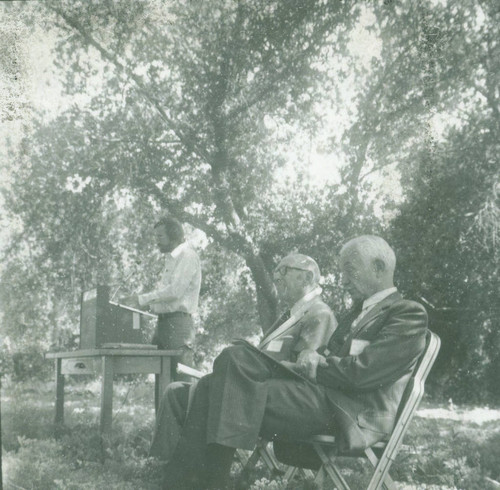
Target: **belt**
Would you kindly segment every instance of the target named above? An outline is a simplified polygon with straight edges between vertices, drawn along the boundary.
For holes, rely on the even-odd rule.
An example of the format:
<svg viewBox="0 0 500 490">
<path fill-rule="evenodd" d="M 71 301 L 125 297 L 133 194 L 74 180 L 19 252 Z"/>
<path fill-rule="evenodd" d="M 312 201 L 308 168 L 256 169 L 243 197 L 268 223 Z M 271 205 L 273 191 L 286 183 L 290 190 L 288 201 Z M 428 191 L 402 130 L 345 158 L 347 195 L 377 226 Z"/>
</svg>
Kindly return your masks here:
<svg viewBox="0 0 500 490">
<path fill-rule="evenodd" d="M 191 316 L 191 314 L 186 312 L 178 311 L 174 312 L 162 313 L 158 314 L 158 318 L 161 319 L 169 318 L 173 317 L 182 316 Z"/>
</svg>

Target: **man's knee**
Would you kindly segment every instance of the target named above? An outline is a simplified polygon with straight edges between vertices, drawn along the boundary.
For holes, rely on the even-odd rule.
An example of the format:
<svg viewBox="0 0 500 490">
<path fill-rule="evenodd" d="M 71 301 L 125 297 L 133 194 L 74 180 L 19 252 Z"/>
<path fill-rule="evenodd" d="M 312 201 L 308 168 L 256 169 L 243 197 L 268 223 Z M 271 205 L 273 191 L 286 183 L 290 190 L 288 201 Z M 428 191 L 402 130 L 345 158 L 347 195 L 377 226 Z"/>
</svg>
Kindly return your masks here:
<svg viewBox="0 0 500 490">
<path fill-rule="evenodd" d="M 216 359 L 224 362 L 231 361 L 237 361 L 242 359 L 247 358 L 250 351 L 243 345 L 231 345 L 233 346 L 226 347 L 219 355 Z"/>
<path fill-rule="evenodd" d="M 185 382 L 171 382 L 167 387 L 162 397 L 161 404 L 168 403 L 172 407 L 187 407 L 187 403 L 189 391 L 190 384 Z"/>
<path fill-rule="evenodd" d="M 229 366 L 234 365 L 240 365 L 248 358 L 248 354 L 249 350 L 245 346 L 241 345 L 234 345 L 225 348 L 217 357 L 214 362 L 213 367 L 214 372 L 219 371 L 217 370 L 225 369 Z"/>
<path fill-rule="evenodd" d="M 184 389 L 186 389 L 186 385 L 188 385 L 188 383 L 175 381 L 168 384 L 167 388 L 166 388 L 165 392 L 171 395 Z"/>
</svg>

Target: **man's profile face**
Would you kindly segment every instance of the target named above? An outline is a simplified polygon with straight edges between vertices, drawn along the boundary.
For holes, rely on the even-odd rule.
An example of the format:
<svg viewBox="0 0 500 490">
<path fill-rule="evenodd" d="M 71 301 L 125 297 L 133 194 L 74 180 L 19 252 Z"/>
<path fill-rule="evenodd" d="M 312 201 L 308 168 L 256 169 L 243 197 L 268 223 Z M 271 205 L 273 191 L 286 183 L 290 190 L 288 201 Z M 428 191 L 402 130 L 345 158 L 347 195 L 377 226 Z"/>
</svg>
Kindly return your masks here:
<svg viewBox="0 0 500 490">
<path fill-rule="evenodd" d="M 348 291 L 354 301 L 367 299 L 378 291 L 378 284 L 374 266 L 366 255 L 355 247 L 351 247 L 340 254 L 340 266 L 341 270 L 343 287 Z"/>
<path fill-rule="evenodd" d="M 300 299 L 303 295 L 305 280 L 306 271 L 304 271 L 285 266 L 278 266 L 274 273 L 274 280 L 280 300 L 286 304 L 291 305 Z"/>
<path fill-rule="evenodd" d="M 175 248 L 173 244 L 168 235 L 166 227 L 164 225 L 160 225 L 154 229 L 154 232 L 157 245 L 159 249 L 162 253 L 166 253 L 170 252 Z"/>
</svg>

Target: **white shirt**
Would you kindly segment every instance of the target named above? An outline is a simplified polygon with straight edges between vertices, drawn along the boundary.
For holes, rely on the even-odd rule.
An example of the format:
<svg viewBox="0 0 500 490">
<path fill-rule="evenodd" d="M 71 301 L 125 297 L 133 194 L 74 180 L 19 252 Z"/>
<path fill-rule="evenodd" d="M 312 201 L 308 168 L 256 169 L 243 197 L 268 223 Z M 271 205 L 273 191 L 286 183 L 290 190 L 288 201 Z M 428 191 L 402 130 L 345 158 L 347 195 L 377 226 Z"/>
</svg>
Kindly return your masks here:
<svg viewBox="0 0 500 490">
<path fill-rule="evenodd" d="M 176 312 L 183 312 L 191 314 L 195 313 L 198 306 L 199 294 L 201 283 L 201 272 L 200 261 L 198 256 L 194 249 L 185 242 L 179 245 L 170 253 L 166 254 L 165 260 L 165 264 L 155 290 L 151 292 L 139 295 L 138 299 L 141 306 L 149 305 L 154 313 L 158 314 Z"/>
<path fill-rule="evenodd" d="M 355 327 L 360 321 L 374 306 L 393 293 L 397 292 L 397 287 L 392 287 L 379 291 L 368 298 L 363 302 L 363 307 L 361 312 L 358 316 L 353 322 L 351 328 Z"/>
</svg>

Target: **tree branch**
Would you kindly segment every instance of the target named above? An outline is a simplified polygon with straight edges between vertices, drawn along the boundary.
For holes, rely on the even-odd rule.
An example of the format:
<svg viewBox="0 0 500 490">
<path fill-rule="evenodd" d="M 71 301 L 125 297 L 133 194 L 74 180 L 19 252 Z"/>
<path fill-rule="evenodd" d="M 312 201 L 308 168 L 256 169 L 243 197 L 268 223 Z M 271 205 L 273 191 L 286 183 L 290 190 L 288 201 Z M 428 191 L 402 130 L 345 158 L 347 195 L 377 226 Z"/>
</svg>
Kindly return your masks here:
<svg viewBox="0 0 500 490">
<path fill-rule="evenodd" d="M 475 81 L 474 80 L 473 85 L 477 92 L 479 92 L 486 100 L 495 117 L 496 121 L 500 121 L 500 113 L 499 108 L 494 96 L 492 96 L 490 92 L 482 87 Z"/>
<path fill-rule="evenodd" d="M 135 83 L 139 92 L 149 104 L 153 106 L 160 116 L 170 127 L 185 147 L 189 149 L 193 148 L 196 154 L 208 163 L 210 161 L 209 154 L 202 148 L 188 139 L 195 137 L 192 133 L 187 136 L 178 128 L 175 122 L 166 112 L 160 104 L 157 99 L 152 96 L 145 86 L 141 78 L 132 72 L 133 71 L 125 66 L 122 62 L 99 43 L 89 34 L 78 20 L 68 15 L 61 9 L 53 5 L 47 4 L 46 7 L 50 9 L 58 15 L 71 27 L 79 33 L 88 45 L 92 46 L 101 54 L 102 58 L 110 62 L 121 72 Z"/>
<path fill-rule="evenodd" d="M 209 224 L 205 218 L 193 214 L 185 210 L 182 204 L 169 200 L 165 195 L 157 186 L 141 185 L 134 187 L 139 191 L 148 192 L 156 198 L 163 208 L 168 209 L 183 221 L 188 223 L 199 229 L 218 243 L 229 250 L 239 255 L 247 256 L 252 253 L 252 244 L 247 241 L 244 236 L 235 232 L 224 234 L 215 226 Z"/>
<path fill-rule="evenodd" d="M 369 170 L 359 177 L 358 182 L 361 182 L 369 176 L 369 175 L 379 171 L 384 168 L 389 166 L 394 165 L 394 162 L 388 162 L 383 164 L 376 166 Z"/>
<path fill-rule="evenodd" d="M 350 185 L 354 188 L 368 174 L 364 174 L 361 178 L 361 173 L 366 162 L 366 155 L 370 144 L 374 134 L 373 130 L 380 122 L 380 117 L 375 109 L 371 109 L 368 115 L 365 119 L 365 123 L 362 128 L 361 124 L 358 124 L 357 134 L 366 133 L 370 137 L 360 146 L 356 152 L 356 160 L 353 165 L 349 180 Z M 375 107 L 377 100 L 383 92 L 382 90 L 390 72 L 394 67 L 398 67 L 402 58 L 407 54 L 403 51 L 394 58 L 389 66 L 385 66 L 375 85 L 372 85 L 366 93 L 364 101 L 370 101 L 371 107 Z M 396 115 L 400 118 L 403 113 L 401 106 L 398 110 L 393 112 L 392 115 Z M 414 106 L 415 102 L 410 99 L 410 106 Z M 407 104 L 402 108 L 409 108 Z M 355 128 L 353 127 L 350 132 Z"/>
<path fill-rule="evenodd" d="M 136 75 L 117 58 L 99 43 L 89 34 L 78 20 L 66 14 L 63 10 L 52 5 L 47 6 L 63 19 L 66 24 L 78 32 L 88 45 L 92 46 L 101 54 L 102 58 L 110 62 L 121 72 L 134 81 L 142 96 L 154 107 L 161 117 L 171 128 L 183 145 L 188 149 L 195 148 L 195 153 L 214 169 L 217 165 L 206 151 L 190 141 L 188 137 L 181 131 L 153 96 L 149 93 L 140 77 Z M 193 216 L 178 208 L 176 212 L 183 215 L 185 220 L 195 225 L 222 244 L 236 253 L 248 254 L 252 247 L 251 243 L 235 230 L 240 228 L 240 218 L 236 212 L 227 188 L 221 178 L 217 179 L 217 170 L 214 178 L 217 190 L 216 204 L 221 210 L 225 218 L 226 224 L 233 230 L 226 238 L 215 228 L 210 227 Z M 165 205 L 173 206 L 162 198 L 161 202 Z M 147 188 L 151 192 L 152 186 Z M 194 136 L 190 133 L 189 137 Z"/>
<path fill-rule="evenodd" d="M 267 85 L 259 90 L 248 100 L 228 112 L 227 117 L 228 121 L 234 119 L 254 105 L 258 103 L 268 94 L 275 90 L 276 90 L 276 84 L 291 75 L 295 69 L 295 63 L 311 55 L 314 51 L 318 51 L 320 48 L 317 43 L 310 42 L 308 47 L 286 62 L 283 70 L 275 75 Z M 326 22 L 318 29 L 319 31 L 316 36 L 322 37 L 331 26 L 331 23 Z"/>
</svg>

